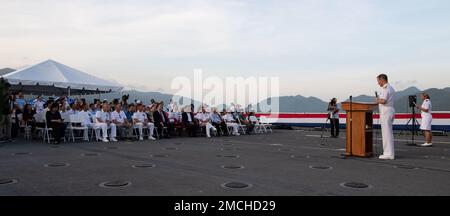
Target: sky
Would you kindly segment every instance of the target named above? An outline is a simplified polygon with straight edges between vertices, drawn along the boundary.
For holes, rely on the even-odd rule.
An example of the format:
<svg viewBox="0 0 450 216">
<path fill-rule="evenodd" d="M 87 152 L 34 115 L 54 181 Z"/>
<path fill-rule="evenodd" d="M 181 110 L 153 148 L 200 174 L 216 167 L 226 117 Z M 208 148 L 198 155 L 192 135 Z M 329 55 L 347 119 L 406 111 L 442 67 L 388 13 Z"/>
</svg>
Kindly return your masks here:
<svg viewBox="0 0 450 216">
<path fill-rule="evenodd" d="M 116 81 L 129 88 L 145 91 L 159 91 L 172 94 L 171 84 L 174 78 L 181 76 L 192 77 L 195 69 L 201 69 L 204 76 L 233 77 L 279 77 L 280 95 L 293 95 L 314 96 L 326 100 L 336 97 L 343 101 L 351 95 L 371 94 L 378 89 L 375 77 L 382 72 L 388 74 L 392 84 L 397 91 L 414 85 L 421 89 L 450 87 L 450 0 L 306 0 L 288 1 L 250 0 L 246 1 L 230 0 L 191 1 L 187 0 L 129 0 L 125 1 L 87 0 L 68 1 L 54 0 L 0 0 L 0 68 L 19 68 L 51 59 L 97 76 Z"/>
</svg>

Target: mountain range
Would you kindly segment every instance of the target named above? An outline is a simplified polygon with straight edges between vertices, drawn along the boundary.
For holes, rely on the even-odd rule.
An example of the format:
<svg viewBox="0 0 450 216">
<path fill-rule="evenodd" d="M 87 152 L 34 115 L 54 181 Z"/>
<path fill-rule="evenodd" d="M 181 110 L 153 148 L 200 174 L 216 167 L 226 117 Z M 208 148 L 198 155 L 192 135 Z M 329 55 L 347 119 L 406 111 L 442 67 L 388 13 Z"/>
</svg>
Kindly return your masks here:
<svg viewBox="0 0 450 216">
<path fill-rule="evenodd" d="M 407 113 L 411 112 L 411 108 L 409 106 L 409 102 L 408 95 L 417 95 L 417 104 L 421 104 L 420 93 L 422 92 L 426 92 L 430 95 L 433 107 L 433 111 L 450 111 L 450 88 L 439 89 L 435 88 L 427 89 L 422 91 L 416 87 L 409 87 L 409 88 L 396 92 L 394 101 L 394 105 L 397 113 Z M 328 102 L 326 102 L 314 97 L 309 97 L 307 98 L 300 95 L 296 96 L 283 96 L 278 98 L 280 106 L 280 112 L 325 112 L 327 108 Z M 352 98 L 354 102 L 374 102 L 376 96 L 360 95 Z"/>
<path fill-rule="evenodd" d="M 396 93 L 394 101 L 396 112 L 401 113 L 407 113 L 411 112 L 411 108 L 409 108 L 408 97 L 410 95 L 416 95 L 418 98 L 417 104 L 421 104 L 421 100 L 419 96 L 420 92 L 426 92 L 430 95 L 433 106 L 433 111 L 450 111 L 450 88 L 439 89 L 435 88 L 427 89 L 422 91 L 416 87 L 411 87 L 397 92 Z M 278 97 L 280 108 L 280 112 L 291 112 L 302 113 L 311 112 L 316 113 L 321 112 L 325 112 L 327 107 L 328 102 L 326 102 L 316 97 L 306 97 L 299 95 L 295 96 L 284 96 Z M 100 95 L 100 99 L 105 99 L 112 100 L 115 98 L 121 98 L 122 95 L 126 94 L 130 95 L 129 101 L 132 102 L 136 100 L 141 100 L 147 104 L 153 99 L 156 101 L 164 101 L 167 105 L 173 95 L 156 92 L 144 92 L 133 90 L 125 90 L 125 91 L 113 93 L 109 93 Z M 374 96 L 362 95 L 352 97 L 354 102 L 372 102 L 376 99 Z M 98 98 L 98 94 L 84 97 L 91 102 L 94 98 Z M 273 98 L 269 98 L 261 102 L 270 103 Z M 192 101 L 197 108 L 201 103 L 197 101 Z M 226 105 L 219 105 L 220 109 Z"/>
</svg>

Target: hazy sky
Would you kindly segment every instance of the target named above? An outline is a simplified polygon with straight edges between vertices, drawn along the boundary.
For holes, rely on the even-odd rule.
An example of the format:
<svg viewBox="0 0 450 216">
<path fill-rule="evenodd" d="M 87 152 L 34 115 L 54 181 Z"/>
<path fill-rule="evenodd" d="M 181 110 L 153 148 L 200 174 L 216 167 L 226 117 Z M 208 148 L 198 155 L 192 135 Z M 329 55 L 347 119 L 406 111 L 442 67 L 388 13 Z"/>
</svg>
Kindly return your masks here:
<svg viewBox="0 0 450 216">
<path fill-rule="evenodd" d="M 171 92 L 170 85 L 172 79 L 177 76 L 192 76 L 194 69 L 201 68 L 204 74 L 210 76 L 280 76 L 280 94 L 287 95 L 317 96 L 325 100 L 336 96 L 342 100 L 350 95 L 371 94 L 377 89 L 375 78 L 379 73 L 387 73 L 396 89 L 400 90 L 413 85 L 422 89 L 434 87 L 450 87 L 450 0 L 321 0 L 275 1 L 253 0 L 248 1 L 228 0 L 213 1 L 163 0 L 122 1 L 54 0 L 0 0 L 0 68 L 8 67 L 17 68 L 51 59 L 95 75 L 115 80 L 130 88 Z"/>
</svg>

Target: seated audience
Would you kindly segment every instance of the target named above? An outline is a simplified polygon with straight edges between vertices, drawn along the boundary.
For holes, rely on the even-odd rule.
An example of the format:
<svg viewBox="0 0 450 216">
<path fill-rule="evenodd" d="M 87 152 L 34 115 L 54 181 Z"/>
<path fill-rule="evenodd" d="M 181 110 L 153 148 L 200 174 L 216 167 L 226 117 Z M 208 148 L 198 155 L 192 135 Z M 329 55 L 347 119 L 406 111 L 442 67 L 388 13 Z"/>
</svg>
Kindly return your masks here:
<svg viewBox="0 0 450 216">
<path fill-rule="evenodd" d="M 61 117 L 61 115 L 59 111 L 59 105 L 55 103 L 51 105 L 50 111 L 46 111 L 46 121 L 49 128 L 52 128 L 52 135 L 54 139 L 54 144 L 59 144 L 61 140 L 61 139 L 65 137 L 65 126 L 64 121 Z"/>
</svg>

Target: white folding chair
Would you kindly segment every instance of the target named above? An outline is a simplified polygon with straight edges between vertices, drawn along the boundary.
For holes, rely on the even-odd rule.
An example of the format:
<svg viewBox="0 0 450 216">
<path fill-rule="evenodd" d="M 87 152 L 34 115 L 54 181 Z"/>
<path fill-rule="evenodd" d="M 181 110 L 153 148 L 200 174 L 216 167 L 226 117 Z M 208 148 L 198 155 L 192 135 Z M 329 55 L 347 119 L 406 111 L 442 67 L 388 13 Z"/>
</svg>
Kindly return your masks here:
<svg viewBox="0 0 450 216">
<path fill-rule="evenodd" d="M 78 114 L 72 114 L 74 115 L 70 115 L 69 118 L 70 121 L 68 125 L 69 133 L 69 135 L 74 143 L 76 138 L 81 139 L 82 139 L 85 141 L 89 141 L 88 131 L 88 127 L 84 126 L 82 126 L 82 124 L 84 121 L 83 116 L 82 116 Z M 75 131 L 81 131 L 83 135 L 78 137 L 75 136 Z"/>
<path fill-rule="evenodd" d="M 226 124 L 229 122 L 225 121 L 224 116 L 221 116 L 221 118 L 225 123 L 227 131 L 228 136 L 232 135 L 233 127 L 233 126 Z"/>
<path fill-rule="evenodd" d="M 249 120 L 254 124 L 254 132 L 257 133 L 263 133 L 263 127 L 260 122 L 257 118 L 256 116 L 249 116 Z"/>
<path fill-rule="evenodd" d="M 91 141 L 94 134 L 95 132 L 96 140 L 98 141 L 103 138 L 100 138 L 100 135 L 102 135 L 102 131 L 100 126 L 96 125 L 97 120 L 95 115 L 92 116 L 93 127 L 92 125 L 91 136 Z M 111 132 L 111 127 L 109 124 L 107 127 L 107 133 L 111 133 L 110 130 Z"/>
<path fill-rule="evenodd" d="M 90 140 L 92 140 L 94 135 L 95 135 L 95 140 L 98 141 L 99 141 L 100 134 L 101 128 L 98 126 L 96 126 L 96 116 L 94 115 L 92 115 L 92 122 L 93 122 L 91 130 L 91 135 Z"/>
<path fill-rule="evenodd" d="M 23 114 L 17 114 L 17 120 L 19 124 L 19 128 L 24 130 L 24 138 L 28 140 L 29 139 L 31 139 L 31 128 L 33 128 L 26 123 L 28 122 L 24 122 L 23 119 Z"/>
<path fill-rule="evenodd" d="M 267 129 L 269 129 L 272 134 L 273 132 L 272 128 L 273 126 L 274 125 L 270 124 L 269 119 L 265 116 L 260 116 L 260 122 L 262 126 L 263 127 L 265 132 L 267 133 Z"/>
<path fill-rule="evenodd" d="M 135 138 L 139 140 L 139 138 L 141 135 L 139 133 L 139 127 L 133 120 L 133 126 L 132 124 L 134 135 L 135 133 Z M 147 133 L 147 132 L 149 129 L 147 125 L 143 124 L 142 135 L 143 139 Z"/>
<path fill-rule="evenodd" d="M 47 124 L 46 119 L 43 115 L 43 114 L 39 113 L 41 114 L 35 114 L 34 117 L 37 123 L 43 123 L 44 125 L 44 127 L 36 127 L 36 131 L 39 131 L 42 135 L 44 144 L 45 143 L 47 139 L 47 142 L 50 143 L 50 140 L 53 139 L 50 135 L 50 131 L 52 131 L 52 128 L 48 128 Z"/>
<path fill-rule="evenodd" d="M 242 124 L 240 119 L 238 116 L 237 121 L 239 128 L 242 132 L 242 134 L 246 135 L 244 134 L 246 134 L 247 126 Z"/>
</svg>

